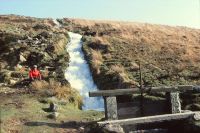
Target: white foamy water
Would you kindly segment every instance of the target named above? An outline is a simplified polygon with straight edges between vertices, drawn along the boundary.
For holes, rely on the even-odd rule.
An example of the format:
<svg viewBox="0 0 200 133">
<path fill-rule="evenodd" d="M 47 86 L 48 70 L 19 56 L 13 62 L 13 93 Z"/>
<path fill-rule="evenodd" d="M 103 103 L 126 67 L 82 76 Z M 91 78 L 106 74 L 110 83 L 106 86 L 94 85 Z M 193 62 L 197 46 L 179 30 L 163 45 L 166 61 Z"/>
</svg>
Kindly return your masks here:
<svg viewBox="0 0 200 133">
<path fill-rule="evenodd" d="M 84 55 L 82 49 L 82 43 L 81 39 L 82 37 L 81 35 L 70 32 L 68 32 L 68 33 L 70 37 L 70 42 L 67 46 L 67 50 L 69 54 L 70 58 L 69 66 L 66 71 L 65 73 L 65 77 L 69 82 L 73 88 L 77 89 L 83 97 L 84 98 L 83 101 L 84 105 L 82 108 L 85 110 L 102 110 L 104 109 L 103 98 L 99 97 L 89 97 L 88 94 L 89 91 L 93 91 L 97 90 L 97 87 L 94 82 L 90 71 L 89 66 L 84 58 Z"/>
<path fill-rule="evenodd" d="M 59 28 L 60 27 L 61 27 L 60 23 L 56 20 L 58 19 L 53 19 L 53 21 L 55 25 L 55 27 Z"/>
</svg>

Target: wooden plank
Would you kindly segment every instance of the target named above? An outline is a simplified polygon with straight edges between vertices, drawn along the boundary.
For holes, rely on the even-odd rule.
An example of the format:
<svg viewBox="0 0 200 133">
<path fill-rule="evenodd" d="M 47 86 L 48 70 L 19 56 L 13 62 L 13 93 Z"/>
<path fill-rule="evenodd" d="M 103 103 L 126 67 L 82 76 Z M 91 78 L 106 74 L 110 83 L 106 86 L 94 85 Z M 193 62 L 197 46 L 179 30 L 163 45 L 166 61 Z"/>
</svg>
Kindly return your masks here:
<svg viewBox="0 0 200 133">
<path fill-rule="evenodd" d="M 130 88 L 126 89 L 122 89 L 106 90 L 101 90 L 97 91 L 89 92 L 89 96 L 91 97 L 104 96 L 111 96 L 124 95 L 128 95 L 132 94 L 139 93 L 141 92 L 139 88 Z M 152 92 L 173 92 L 180 91 L 193 90 L 193 86 L 189 85 L 183 85 L 185 86 L 171 87 L 164 86 L 162 87 L 152 87 L 148 89 L 149 88 L 145 88 L 144 91 L 145 92 L 151 91 Z"/>
<path fill-rule="evenodd" d="M 135 92 L 139 93 L 139 89 L 137 88 L 134 88 L 130 89 L 122 89 L 108 90 L 101 90 L 97 91 L 89 92 L 89 96 L 91 97 L 102 96 L 111 96 L 124 95 L 133 94 Z"/>
<path fill-rule="evenodd" d="M 181 92 L 191 90 L 193 90 L 194 86 L 190 85 L 179 85 L 181 86 L 171 87 L 164 87 L 166 86 L 162 87 L 153 87 L 151 88 L 151 92 L 177 92 L 177 91 Z"/>
<path fill-rule="evenodd" d="M 191 117 L 198 116 L 200 113 L 200 112 L 188 112 L 186 113 L 169 114 L 160 115 L 152 116 L 142 117 L 136 118 L 124 119 L 120 120 L 116 120 L 106 121 L 98 122 L 99 125 L 112 124 L 127 125 L 144 124 L 148 123 L 159 122 L 170 121 L 175 120 L 179 120 L 186 119 Z"/>
</svg>

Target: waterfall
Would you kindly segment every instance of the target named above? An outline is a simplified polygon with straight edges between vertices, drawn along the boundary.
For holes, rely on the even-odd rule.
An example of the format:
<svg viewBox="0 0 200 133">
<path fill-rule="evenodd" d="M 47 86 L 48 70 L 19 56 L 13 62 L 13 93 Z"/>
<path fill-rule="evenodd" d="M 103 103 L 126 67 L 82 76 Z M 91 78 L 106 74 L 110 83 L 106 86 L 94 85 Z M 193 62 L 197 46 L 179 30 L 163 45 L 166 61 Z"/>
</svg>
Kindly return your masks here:
<svg viewBox="0 0 200 133">
<path fill-rule="evenodd" d="M 82 108 L 84 110 L 104 110 L 103 98 L 101 97 L 89 97 L 88 94 L 89 91 L 93 91 L 97 90 L 97 87 L 94 82 L 90 71 L 89 66 L 84 58 L 84 55 L 82 49 L 82 44 L 83 44 L 81 40 L 82 36 L 80 34 L 76 34 L 71 32 L 68 32 L 70 39 L 70 41 L 68 45 L 67 46 L 67 50 L 69 54 L 70 58 L 69 59 L 69 66 L 66 70 L 65 74 L 65 78 L 68 80 L 71 85 L 71 87 L 77 89 L 80 93 L 83 98 L 83 104 L 84 104 Z"/>
</svg>

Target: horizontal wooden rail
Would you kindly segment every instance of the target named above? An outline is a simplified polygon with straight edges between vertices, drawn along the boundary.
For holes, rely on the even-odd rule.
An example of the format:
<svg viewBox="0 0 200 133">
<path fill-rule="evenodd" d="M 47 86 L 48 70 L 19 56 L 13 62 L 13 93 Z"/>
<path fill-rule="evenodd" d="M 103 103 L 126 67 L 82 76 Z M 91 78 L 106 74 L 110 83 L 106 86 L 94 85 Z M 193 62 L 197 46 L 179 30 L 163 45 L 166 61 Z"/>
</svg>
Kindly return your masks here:
<svg viewBox="0 0 200 133">
<path fill-rule="evenodd" d="M 131 88 L 127 89 L 122 89 L 106 90 L 101 90 L 97 91 L 89 92 L 89 96 L 91 97 L 104 96 L 110 96 L 125 95 L 133 94 L 137 93 L 141 93 L 140 89 L 138 88 Z M 154 92 L 174 92 L 181 91 L 194 90 L 194 88 L 200 88 L 200 87 L 189 85 L 182 85 L 184 86 L 170 87 L 164 87 L 166 86 L 161 87 L 157 87 L 145 88 L 143 91 L 144 93 L 149 91 Z"/>
<path fill-rule="evenodd" d="M 195 119 L 195 120 L 199 120 L 200 114 L 199 116 L 200 112 L 186 112 L 188 113 L 184 113 L 168 114 L 160 115 L 144 117 L 134 118 L 118 120 L 116 120 L 102 121 L 97 123 L 101 126 L 108 124 L 112 124 L 127 125 L 144 124 L 148 123 L 159 122 L 170 121 L 175 120 L 179 120 L 186 119 L 191 117 Z"/>
</svg>

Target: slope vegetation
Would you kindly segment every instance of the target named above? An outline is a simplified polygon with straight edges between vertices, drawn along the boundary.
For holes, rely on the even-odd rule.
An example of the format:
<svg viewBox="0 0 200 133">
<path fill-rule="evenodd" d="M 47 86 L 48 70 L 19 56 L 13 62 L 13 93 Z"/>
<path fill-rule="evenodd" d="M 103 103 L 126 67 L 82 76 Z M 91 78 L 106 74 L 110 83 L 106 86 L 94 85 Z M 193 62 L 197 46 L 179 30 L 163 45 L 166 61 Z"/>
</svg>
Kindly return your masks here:
<svg viewBox="0 0 200 133">
<path fill-rule="evenodd" d="M 183 27 L 173 27 L 162 25 L 155 25 L 142 23 L 120 22 L 102 21 L 98 21 L 75 19 L 64 19 L 59 21 L 65 24 L 66 29 L 83 34 L 84 36 L 83 40 L 85 44 L 84 48 L 92 69 L 94 77 L 101 89 L 108 89 L 135 86 L 139 85 L 139 76 L 138 74 L 139 62 L 141 63 L 143 78 L 143 84 L 146 86 L 177 85 L 188 84 L 200 84 L 200 53 L 198 52 L 200 49 L 200 30 Z"/>
<path fill-rule="evenodd" d="M 71 87 L 67 80 L 65 79 L 64 74 L 69 61 L 69 56 L 65 48 L 69 38 L 66 30 L 56 27 L 52 19 L 43 19 L 12 15 L 0 15 L 0 98 L 1 96 L 0 105 L 0 132 L 5 133 L 25 133 L 46 132 L 51 133 L 60 132 L 58 133 L 67 132 L 71 133 L 76 132 L 83 132 L 84 128 L 89 124 L 86 123 L 102 118 L 103 116 L 102 112 L 90 111 L 83 111 L 79 109 L 82 104 L 82 99 L 78 91 Z M 43 80 L 30 82 L 28 79 L 28 73 L 31 67 L 36 64 L 38 65 L 40 72 L 41 70 Z M 56 112 L 49 111 L 49 105 L 53 103 L 57 106 Z"/>
</svg>

